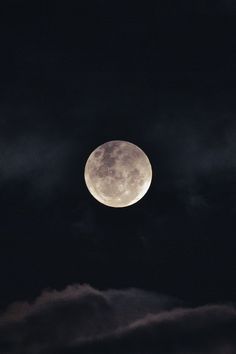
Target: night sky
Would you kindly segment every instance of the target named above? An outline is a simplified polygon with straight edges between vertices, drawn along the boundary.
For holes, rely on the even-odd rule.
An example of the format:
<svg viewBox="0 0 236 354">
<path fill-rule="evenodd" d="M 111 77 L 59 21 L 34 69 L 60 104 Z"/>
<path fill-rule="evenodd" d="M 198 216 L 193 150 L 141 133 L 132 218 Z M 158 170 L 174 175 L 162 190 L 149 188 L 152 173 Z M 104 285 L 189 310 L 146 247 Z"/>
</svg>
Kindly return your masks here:
<svg viewBox="0 0 236 354">
<path fill-rule="evenodd" d="M 185 1 L 164 0 L 131 4 L 111 1 L 72 2 L 16 1 L 10 0 L 0 4 L 0 50 L 0 290 L 0 354 L 75 354 L 79 353 L 156 354 L 236 354 L 236 281 L 236 15 L 236 5 L 232 0 L 199 1 Z M 84 179 L 84 166 L 89 155 L 98 146 L 110 140 L 127 140 L 141 147 L 150 159 L 153 170 L 152 186 L 140 202 L 128 208 L 109 208 L 97 202 L 88 192 Z"/>
</svg>

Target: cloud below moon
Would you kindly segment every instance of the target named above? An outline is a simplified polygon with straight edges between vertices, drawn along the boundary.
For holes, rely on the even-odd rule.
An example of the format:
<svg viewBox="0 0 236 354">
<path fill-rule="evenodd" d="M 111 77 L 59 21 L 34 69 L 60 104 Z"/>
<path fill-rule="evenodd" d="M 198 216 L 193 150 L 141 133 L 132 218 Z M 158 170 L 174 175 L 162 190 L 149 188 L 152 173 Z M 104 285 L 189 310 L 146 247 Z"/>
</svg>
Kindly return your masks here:
<svg viewBox="0 0 236 354">
<path fill-rule="evenodd" d="M 180 301 L 169 297 L 135 289 L 99 291 L 87 285 L 80 286 L 76 285 L 67 287 L 64 291 L 45 291 L 32 303 L 13 303 L 0 317 L 0 348 L 2 353 L 15 354 L 89 353 L 138 353 L 153 354 L 159 352 L 177 354 L 232 354 L 236 352 L 235 332 L 236 328 L 236 308 L 231 305 L 210 305 L 193 308 L 184 307 Z"/>
</svg>

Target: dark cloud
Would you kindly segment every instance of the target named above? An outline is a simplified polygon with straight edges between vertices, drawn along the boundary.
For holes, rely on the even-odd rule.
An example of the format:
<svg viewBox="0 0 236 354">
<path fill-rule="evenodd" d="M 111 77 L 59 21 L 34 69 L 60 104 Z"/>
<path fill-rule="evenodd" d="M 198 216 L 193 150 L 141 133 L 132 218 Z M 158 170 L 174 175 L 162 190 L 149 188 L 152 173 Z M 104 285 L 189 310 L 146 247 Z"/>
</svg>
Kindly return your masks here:
<svg viewBox="0 0 236 354">
<path fill-rule="evenodd" d="M 157 114 L 157 118 L 152 128 L 147 133 L 150 142 L 157 147 L 156 153 L 158 157 L 154 161 L 157 172 L 161 171 L 160 178 L 163 174 L 165 178 L 163 185 L 166 190 L 171 190 L 183 199 L 185 204 L 192 208 L 197 208 L 208 211 L 207 207 L 215 203 L 210 194 L 211 190 L 208 185 L 214 180 L 214 185 L 211 186 L 215 193 L 217 188 L 225 191 L 225 195 L 228 195 L 227 189 L 230 184 L 234 190 L 234 181 L 236 173 L 235 155 L 236 151 L 236 144 L 235 123 L 233 117 L 233 113 L 226 113 L 218 106 L 214 107 L 200 99 L 195 101 L 189 100 L 184 108 L 184 102 L 180 98 L 180 102 L 170 101 L 171 106 L 164 109 L 164 105 Z M 225 184 L 227 179 L 227 187 Z"/>
<path fill-rule="evenodd" d="M 70 147 L 67 141 L 62 141 L 53 139 L 49 140 L 46 138 L 31 135 L 18 138 L 13 141 L 1 141 L 0 145 L 2 153 L 1 155 L 0 162 L 1 184 L 3 184 L 7 181 L 25 180 L 39 195 L 45 194 L 47 195 L 58 189 L 66 175 L 66 162 L 70 151 Z"/>
<path fill-rule="evenodd" d="M 79 286 L 68 286 L 64 291 L 46 291 L 32 303 L 14 303 L 0 316 L 0 343 L 1 353 L 8 354 L 38 354 L 67 353 L 88 353 L 92 354 L 99 353 L 174 353 L 178 354 L 207 353 L 232 354 L 236 352 L 236 346 L 234 335 L 236 328 L 236 311 L 234 307 L 229 305 L 210 305 L 197 308 L 183 308 L 180 302 L 175 299 L 136 289 L 99 291 L 87 285 Z"/>
<path fill-rule="evenodd" d="M 84 353 L 134 353 L 177 353 L 175 354 L 192 353 L 236 353 L 236 343 L 234 338 L 236 327 L 236 312 L 234 308 L 229 306 L 217 306 L 211 305 L 201 307 L 194 309 L 175 309 L 167 312 L 165 311 L 156 315 L 149 315 L 145 318 L 102 338 L 99 337 L 84 341 L 78 341 L 78 344 L 74 346 L 71 351 L 62 351 L 62 353 L 76 353 L 76 351 L 80 351 Z"/>
<path fill-rule="evenodd" d="M 148 134 L 150 140 L 160 146 L 161 150 L 164 146 L 167 151 L 167 158 L 172 157 L 172 167 L 176 174 L 176 177 L 182 177 L 196 178 L 202 174 L 212 172 L 216 173 L 222 170 L 233 168 L 236 169 L 236 164 L 234 156 L 236 151 L 234 114 L 227 114 L 224 112 L 216 112 L 218 107 L 204 107 L 204 102 L 200 100 L 193 101 L 185 105 L 182 98 L 179 103 L 171 101 L 171 105 L 175 107 L 162 107 L 161 112 L 157 112 L 156 122 L 153 122 L 152 128 Z M 167 142 L 172 142 L 168 146 Z M 201 107 L 194 107 L 196 105 Z"/>
</svg>

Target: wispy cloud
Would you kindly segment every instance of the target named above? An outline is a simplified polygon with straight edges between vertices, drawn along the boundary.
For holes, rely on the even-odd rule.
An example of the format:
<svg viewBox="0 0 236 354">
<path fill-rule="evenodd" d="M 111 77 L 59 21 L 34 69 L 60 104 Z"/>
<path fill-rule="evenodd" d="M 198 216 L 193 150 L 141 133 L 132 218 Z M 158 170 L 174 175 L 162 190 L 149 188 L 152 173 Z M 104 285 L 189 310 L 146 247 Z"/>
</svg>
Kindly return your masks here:
<svg viewBox="0 0 236 354">
<path fill-rule="evenodd" d="M 187 308 L 182 306 L 181 302 L 175 299 L 136 289 L 115 290 L 99 291 L 87 285 L 80 286 L 75 285 L 67 287 L 64 291 L 46 291 L 32 303 L 14 303 L 0 316 L 0 344 L 1 352 L 11 354 L 91 353 L 141 353 L 150 354 L 159 352 L 180 354 L 203 353 L 232 354 L 236 352 L 235 334 L 236 326 L 236 309 L 230 305 L 209 305 L 196 308 Z"/>
</svg>

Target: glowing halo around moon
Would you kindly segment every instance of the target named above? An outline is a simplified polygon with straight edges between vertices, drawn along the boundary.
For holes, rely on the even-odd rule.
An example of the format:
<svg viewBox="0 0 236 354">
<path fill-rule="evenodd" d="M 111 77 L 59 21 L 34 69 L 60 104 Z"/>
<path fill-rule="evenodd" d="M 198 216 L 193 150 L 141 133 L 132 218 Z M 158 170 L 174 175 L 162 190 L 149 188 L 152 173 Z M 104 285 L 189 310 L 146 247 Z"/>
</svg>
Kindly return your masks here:
<svg viewBox="0 0 236 354">
<path fill-rule="evenodd" d="M 126 141 L 114 140 L 115 141 L 110 141 L 96 148 L 90 155 L 85 166 L 84 176 L 87 187 L 92 196 L 101 203 L 109 207 L 118 208 L 126 207 L 136 203 L 146 194 L 151 184 L 152 176 L 152 169 L 150 161 L 146 155 L 138 146 Z"/>
</svg>

